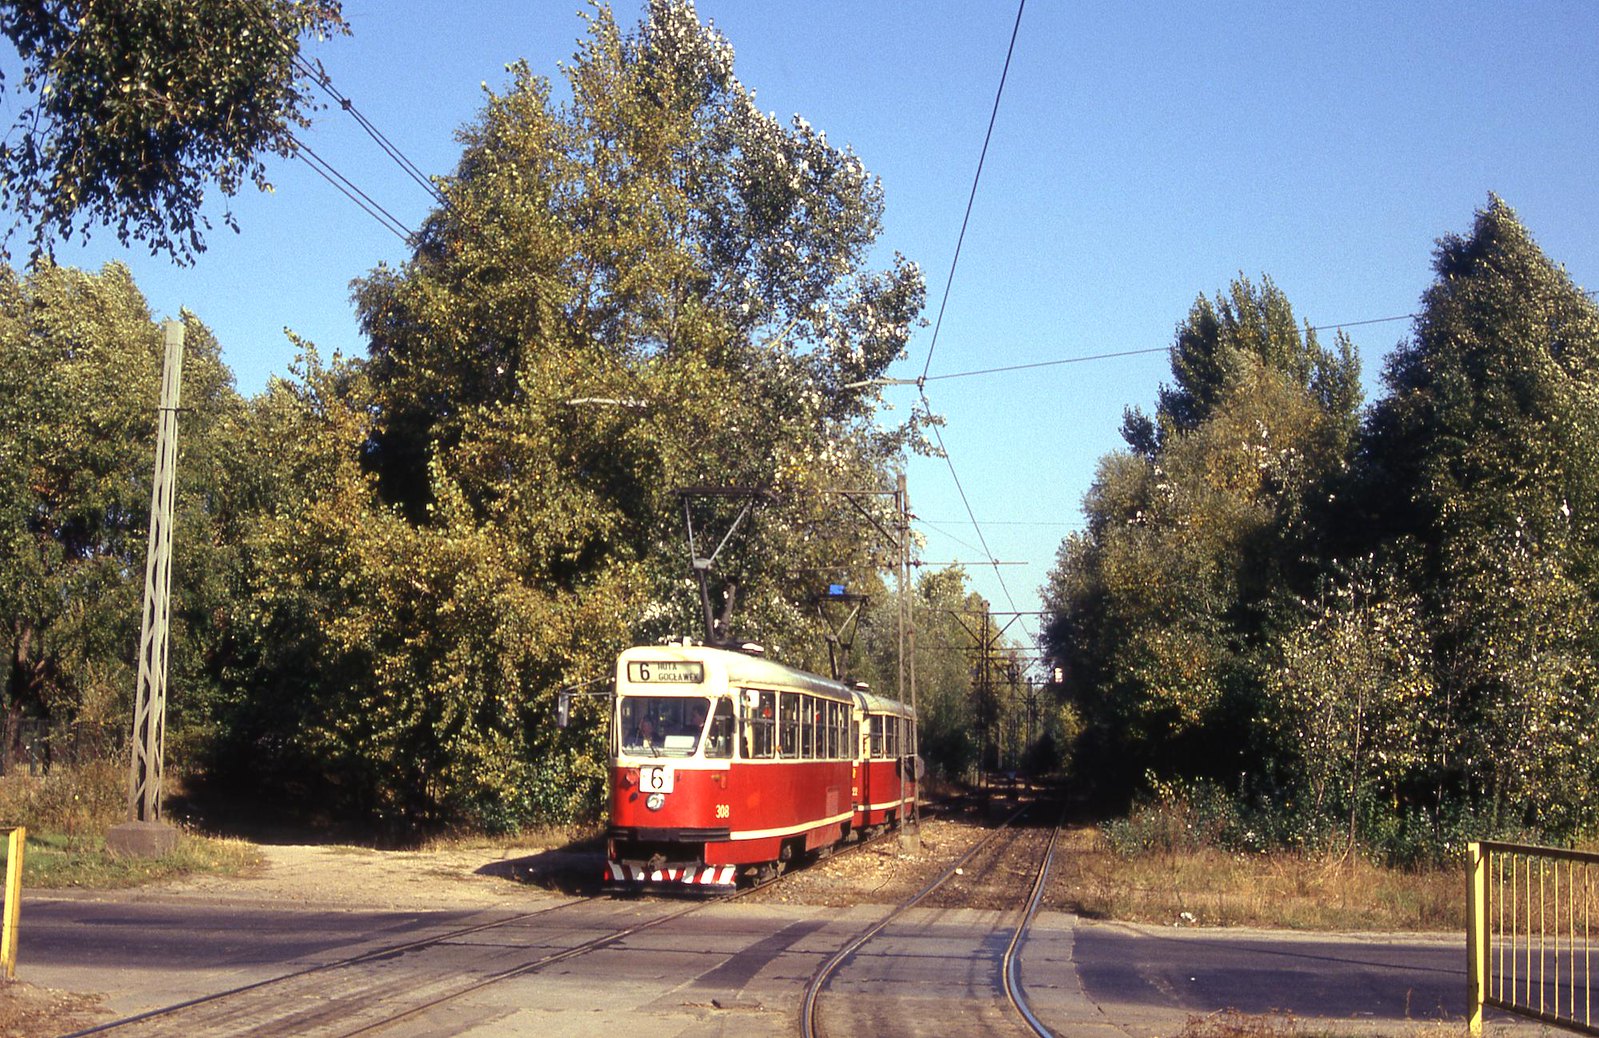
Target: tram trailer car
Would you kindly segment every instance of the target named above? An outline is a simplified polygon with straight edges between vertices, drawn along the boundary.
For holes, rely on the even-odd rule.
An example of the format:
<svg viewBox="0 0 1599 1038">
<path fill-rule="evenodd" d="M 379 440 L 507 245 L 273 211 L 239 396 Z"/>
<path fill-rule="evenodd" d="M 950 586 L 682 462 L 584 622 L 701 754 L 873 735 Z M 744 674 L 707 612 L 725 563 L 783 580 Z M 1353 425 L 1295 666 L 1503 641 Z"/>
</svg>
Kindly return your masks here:
<svg viewBox="0 0 1599 1038">
<path fill-rule="evenodd" d="M 903 703 L 743 652 L 691 643 L 629 648 L 618 658 L 611 743 L 612 763 L 607 879 L 613 887 L 633 888 L 647 885 L 732 887 L 740 876 L 768 879 L 799 854 L 833 846 L 866 829 L 899 822 L 915 803 L 917 770 L 912 756 L 914 715 Z"/>
</svg>

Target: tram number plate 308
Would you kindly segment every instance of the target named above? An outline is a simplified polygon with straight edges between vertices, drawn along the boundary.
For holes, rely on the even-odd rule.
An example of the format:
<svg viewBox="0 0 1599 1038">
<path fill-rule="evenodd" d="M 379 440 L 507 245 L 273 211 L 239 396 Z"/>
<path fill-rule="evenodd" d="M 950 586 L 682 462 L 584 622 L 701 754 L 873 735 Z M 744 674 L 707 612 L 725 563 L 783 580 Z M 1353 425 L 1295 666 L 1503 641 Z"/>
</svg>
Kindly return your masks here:
<svg viewBox="0 0 1599 1038">
<path fill-rule="evenodd" d="M 643 791 L 648 792 L 670 793 L 673 789 L 674 773 L 672 767 L 665 765 L 644 766 L 640 770 L 640 785 Z"/>
</svg>

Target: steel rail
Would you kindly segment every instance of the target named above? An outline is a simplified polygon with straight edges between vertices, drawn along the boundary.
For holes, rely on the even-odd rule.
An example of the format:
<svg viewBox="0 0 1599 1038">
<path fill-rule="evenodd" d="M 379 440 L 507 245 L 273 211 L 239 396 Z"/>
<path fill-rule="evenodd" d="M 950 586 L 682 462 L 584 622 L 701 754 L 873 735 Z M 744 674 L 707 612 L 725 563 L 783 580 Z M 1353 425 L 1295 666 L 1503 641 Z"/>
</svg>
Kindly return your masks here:
<svg viewBox="0 0 1599 1038">
<path fill-rule="evenodd" d="M 766 881 L 687 905 L 667 914 L 614 932 L 487 976 L 469 985 L 407 1008 L 378 1021 L 343 1033 L 343 1038 L 373 1033 L 495 984 L 536 972 L 546 967 L 611 946 L 628 937 L 678 919 L 712 905 L 728 903 L 781 883 L 795 872 L 784 871 Z M 869 846 L 892 835 L 897 837 L 898 829 L 893 828 L 871 840 L 859 840 L 849 846 L 831 850 L 827 856 L 834 857 Z"/>
<path fill-rule="evenodd" d="M 1031 1010 L 1019 976 L 1018 953 L 1042 901 L 1060 832 L 1058 824 L 1052 833 L 1034 881 L 1024 913 L 1003 956 L 1002 967 L 1003 986 L 1011 1003 L 1034 1033 L 1041 1038 L 1055 1038 L 1055 1033 L 1040 1021 Z"/>
<path fill-rule="evenodd" d="M 860 933 L 820 966 L 809 981 L 801 1007 L 800 1027 L 803 1038 L 818 1038 L 819 1032 L 816 1022 L 816 1007 L 822 990 L 831 979 L 843 962 L 895 920 L 925 899 L 951 878 L 964 864 L 988 846 L 1033 805 L 1024 805 L 982 839 L 976 843 L 921 890 L 892 910 L 877 922 Z"/>
<path fill-rule="evenodd" d="M 444 933 L 369 950 L 341 959 L 319 964 L 104 1023 L 67 1034 L 62 1038 L 81 1038 L 120 1030 L 182 1013 L 284 983 L 450 942 L 460 938 L 608 898 L 587 897 L 534 911 L 451 930 Z M 781 883 L 795 872 L 785 871 L 766 881 L 680 907 L 661 916 L 625 927 L 582 943 L 500 971 L 465 986 L 404 1009 L 385 1018 L 343 1033 L 346 1037 L 371 1033 L 487 987 L 612 945 L 628 937 L 672 921 L 712 905 L 726 903 Z M 861 840 L 833 851 L 835 857 L 864 848 L 898 833 L 893 828 L 875 839 Z"/>
<path fill-rule="evenodd" d="M 372 949 L 352 956 L 304 968 L 104 1023 L 67 1034 L 61 1038 L 82 1038 L 177 1014 L 183 1011 L 323 972 L 327 972 L 385 958 L 545 915 L 552 912 L 594 901 L 599 898 L 585 898 L 545 908 L 455 929 L 444 933 Z"/>
<path fill-rule="evenodd" d="M 500 971 L 470 984 L 409 1007 L 366 1025 L 344 1032 L 342 1038 L 374 1033 L 495 984 L 534 973 L 544 968 L 609 947 L 629 937 L 676 920 L 710 906 L 728 903 L 781 883 L 792 872 L 783 872 L 764 882 L 686 905 L 664 915 L 620 929 L 582 943 Z M 876 843 L 876 839 L 858 842 L 837 853 L 855 850 Z M 885 833 L 877 839 L 886 838 L 890 833 Z"/>
</svg>

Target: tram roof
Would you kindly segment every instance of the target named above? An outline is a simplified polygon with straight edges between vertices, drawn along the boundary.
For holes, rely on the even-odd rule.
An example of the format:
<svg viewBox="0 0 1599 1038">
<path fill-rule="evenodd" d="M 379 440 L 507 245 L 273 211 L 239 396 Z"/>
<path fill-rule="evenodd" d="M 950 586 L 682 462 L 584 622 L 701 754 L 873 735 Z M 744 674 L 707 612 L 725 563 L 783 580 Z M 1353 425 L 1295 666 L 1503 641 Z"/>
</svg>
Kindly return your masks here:
<svg viewBox="0 0 1599 1038">
<path fill-rule="evenodd" d="M 855 699 L 866 711 L 910 716 L 912 712 L 908 706 L 892 698 L 879 695 L 753 654 L 712 646 L 690 643 L 670 643 L 662 645 L 643 645 L 624 650 L 621 670 L 625 673 L 625 661 L 643 659 L 685 661 L 701 661 L 724 672 L 729 683 L 762 686 L 797 687 L 835 697 Z"/>
</svg>

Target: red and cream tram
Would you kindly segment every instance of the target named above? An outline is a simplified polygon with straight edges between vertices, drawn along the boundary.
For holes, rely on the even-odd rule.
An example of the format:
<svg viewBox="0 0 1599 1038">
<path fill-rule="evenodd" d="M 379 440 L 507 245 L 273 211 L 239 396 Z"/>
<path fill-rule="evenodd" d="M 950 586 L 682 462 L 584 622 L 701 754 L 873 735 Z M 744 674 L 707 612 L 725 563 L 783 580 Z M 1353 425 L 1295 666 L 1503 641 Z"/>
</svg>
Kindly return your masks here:
<svg viewBox="0 0 1599 1038">
<path fill-rule="evenodd" d="M 687 643 L 629 648 L 618 658 L 611 746 L 613 759 L 607 878 L 614 885 L 683 884 L 732 886 L 740 875 L 768 877 L 797 855 L 837 844 L 860 829 L 899 822 L 915 805 L 914 714 L 901 703 L 744 652 Z"/>
</svg>

